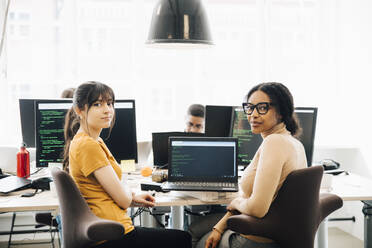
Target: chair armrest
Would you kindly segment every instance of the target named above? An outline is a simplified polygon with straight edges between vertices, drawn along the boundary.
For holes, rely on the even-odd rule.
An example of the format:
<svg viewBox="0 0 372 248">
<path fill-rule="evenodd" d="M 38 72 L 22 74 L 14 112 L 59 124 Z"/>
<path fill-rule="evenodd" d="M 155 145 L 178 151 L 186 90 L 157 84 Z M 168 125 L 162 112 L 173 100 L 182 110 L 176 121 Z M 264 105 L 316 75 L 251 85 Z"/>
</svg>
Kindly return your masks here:
<svg viewBox="0 0 372 248">
<path fill-rule="evenodd" d="M 244 214 L 240 214 L 232 216 L 227 219 L 227 227 L 231 230 L 242 234 L 249 235 L 254 235 L 268 238 L 276 240 L 277 239 L 276 235 L 278 231 L 278 224 L 276 218 L 272 216 L 267 215 L 263 218 L 259 218 Z"/>
<path fill-rule="evenodd" d="M 326 193 L 322 193 L 319 198 L 320 208 L 321 209 L 319 219 L 320 217 L 320 221 L 323 221 L 329 214 L 343 206 L 343 202 L 341 198 L 339 196 L 332 194 Z"/>
<path fill-rule="evenodd" d="M 228 228 L 239 233 L 247 235 L 252 235 L 268 237 L 271 238 L 267 235 L 270 233 L 269 230 L 272 230 L 273 222 L 269 219 L 271 218 L 262 218 L 262 219 L 251 216 L 245 214 L 241 214 L 239 215 L 235 215 L 228 218 L 227 223 Z"/>
<path fill-rule="evenodd" d="M 91 223 L 88 228 L 87 231 L 87 235 L 89 239 L 97 241 L 106 240 L 113 240 L 118 239 L 124 235 L 124 229 L 123 225 L 117 222 L 112 221 L 108 221 L 102 220 L 104 221 L 99 221 Z"/>
<path fill-rule="evenodd" d="M 83 229 L 81 233 L 84 235 L 87 240 L 95 241 L 109 240 L 113 240 L 118 239 L 123 236 L 125 231 L 124 227 L 121 223 L 109 220 L 102 219 L 92 215 L 85 217 L 81 222 L 79 226 Z"/>
</svg>

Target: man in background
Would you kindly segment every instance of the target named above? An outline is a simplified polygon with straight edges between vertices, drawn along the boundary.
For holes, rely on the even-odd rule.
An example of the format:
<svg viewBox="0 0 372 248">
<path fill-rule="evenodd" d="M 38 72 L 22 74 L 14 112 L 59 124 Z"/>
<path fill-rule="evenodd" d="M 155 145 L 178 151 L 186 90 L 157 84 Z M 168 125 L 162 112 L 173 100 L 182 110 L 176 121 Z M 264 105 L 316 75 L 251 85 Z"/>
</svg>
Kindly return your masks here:
<svg viewBox="0 0 372 248">
<path fill-rule="evenodd" d="M 186 128 L 185 126 L 185 132 L 204 133 L 205 113 L 205 108 L 203 105 L 199 104 L 193 104 L 189 106 L 185 119 Z"/>
<path fill-rule="evenodd" d="M 75 91 L 75 88 L 68 88 L 64 90 L 61 95 L 61 98 L 73 98 L 73 95 Z"/>
</svg>

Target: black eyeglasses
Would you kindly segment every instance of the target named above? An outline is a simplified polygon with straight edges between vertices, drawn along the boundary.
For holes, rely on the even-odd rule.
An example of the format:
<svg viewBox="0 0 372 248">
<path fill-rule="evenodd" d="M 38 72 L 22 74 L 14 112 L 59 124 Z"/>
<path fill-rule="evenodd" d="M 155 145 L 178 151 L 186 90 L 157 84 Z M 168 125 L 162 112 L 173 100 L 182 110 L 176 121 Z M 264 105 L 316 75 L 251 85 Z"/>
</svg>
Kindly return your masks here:
<svg viewBox="0 0 372 248">
<path fill-rule="evenodd" d="M 275 104 L 268 102 L 261 102 L 256 104 L 244 103 L 242 105 L 243 109 L 246 115 L 251 115 L 253 112 L 255 108 L 260 115 L 265 115 L 268 111 L 270 107 L 271 106 Z"/>
</svg>

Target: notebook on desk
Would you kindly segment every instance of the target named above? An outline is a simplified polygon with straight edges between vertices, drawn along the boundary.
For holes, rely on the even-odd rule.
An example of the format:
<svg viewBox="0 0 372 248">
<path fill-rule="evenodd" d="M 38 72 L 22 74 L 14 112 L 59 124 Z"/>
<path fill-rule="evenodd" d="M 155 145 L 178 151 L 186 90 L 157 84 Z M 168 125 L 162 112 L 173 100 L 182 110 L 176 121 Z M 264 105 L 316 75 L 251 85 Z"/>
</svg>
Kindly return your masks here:
<svg viewBox="0 0 372 248">
<path fill-rule="evenodd" d="M 2 193 L 6 194 L 14 191 L 23 189 L 31 186 L 31 180 L 14 176 L 10 176 L 0 179 L 0 193 Z"/>
<path fill-rule="evenodd" d="M 237 151 L 237 139 L 228 137 L 219 137 L 215 138 L 207 137 L 169 137 L 169 150 L 168 181 L 162 185 L 162 190 L 197 191 L 217 191 L 234 192 L 238 191 Z"/>
</svg>

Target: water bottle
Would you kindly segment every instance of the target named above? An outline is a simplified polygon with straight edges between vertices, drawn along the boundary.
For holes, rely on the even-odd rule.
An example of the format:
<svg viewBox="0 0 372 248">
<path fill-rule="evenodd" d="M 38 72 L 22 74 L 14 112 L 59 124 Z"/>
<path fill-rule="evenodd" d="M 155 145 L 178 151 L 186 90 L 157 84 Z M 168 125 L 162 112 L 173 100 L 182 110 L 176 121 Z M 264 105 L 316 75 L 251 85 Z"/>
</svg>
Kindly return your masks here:
<svg viewBox="0 0 372 248">
<path fill-rule="evenodd" d="M 17 176 L 20 177 L 28 178 L 30 175 L 30 155 L 26 148 L 26 144 L 22 144 L 21 148 L 20 146 L 20 150 L 17 154 Z"/>
</svg>

